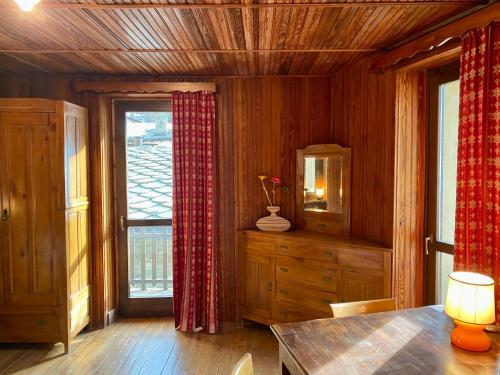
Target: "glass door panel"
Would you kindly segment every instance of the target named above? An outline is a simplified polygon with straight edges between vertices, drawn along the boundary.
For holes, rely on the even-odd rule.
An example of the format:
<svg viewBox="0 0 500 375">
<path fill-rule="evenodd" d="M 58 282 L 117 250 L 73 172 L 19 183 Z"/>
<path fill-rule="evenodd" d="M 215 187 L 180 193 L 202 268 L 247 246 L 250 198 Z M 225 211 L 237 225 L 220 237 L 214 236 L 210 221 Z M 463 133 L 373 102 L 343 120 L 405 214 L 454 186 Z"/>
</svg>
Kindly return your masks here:
<svg viewBox="0 0 500 375">
<path fill-rule="evenodd" d="M 172 192 L 173 185 L 172 130 L 171 114 L 168 101 L 122 101 L 115 105 L 116 122 L 117 180 L 117 202 L 120 224 L 119 232 L 120 274 L 120 308 L 124 316 L 152 315 L 163 315 L 171 313 L 172 281 Z"/>
<path fill-rule="evenodd" d="M 436 254 L 436 298 L 434 303 L 439 304 L 444 304 L 446 299 L 446 295 L 448 286 L 448 278 L 449 274 L 453 272 L 453 255 L 443 252 L 438 251 Z"/>
<path fill-rule="evenodd" d="M 448 282 L 448 276 L 453 270 L 453 253 L 455 222 L 456 190 L 456 181 L 458 138 L 459 85 L 457 65 L 450 65 L 431 72 L 429 76 L 429 120 L 427 189 L 426 226 L 428 236 L 425 240 L 426 248 L 426 303 L 431 304 L 443 304 L 445 301 Z"/>
<path fill-rule="evenodd" d="M 136 227 L 128 227 L 128 255 L 129 265 L 128 269 L 129 281 L 129 298 L 135 298 L 166 297 L 172 297 L 173 293 L 172 284 L 172 226 L 138 226 Z"/>
<path fill-rule="evenodd" d="M 438 111 L 438 170 L 437 177 L 438 181 L 437 190 L 437 227 L 436 240 L 443 243 L 453 245 L 454 241 L 456 196 L 458 136 L 459 100 L 459 80 L 450 81 L 439 85 Z"/>
</svg>

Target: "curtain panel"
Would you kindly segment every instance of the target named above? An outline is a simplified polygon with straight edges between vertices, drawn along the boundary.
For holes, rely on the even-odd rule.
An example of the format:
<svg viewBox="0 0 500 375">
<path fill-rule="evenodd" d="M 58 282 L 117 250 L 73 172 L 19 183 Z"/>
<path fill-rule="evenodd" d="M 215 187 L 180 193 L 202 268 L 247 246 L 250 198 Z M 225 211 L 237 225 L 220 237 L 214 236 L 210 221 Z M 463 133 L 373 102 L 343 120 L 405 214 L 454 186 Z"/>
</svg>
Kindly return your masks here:
<svg viewBox="0 0 500 375">
<path fill-rule="evenodd" d="M 176 329 L 186 332 L 195 332 L 203 330 L 215 334 L 218 330 L 217 255 L 218 241 L 217 237 L 216 188 L 216 164 L 215 93 L 201 91 L 199 92 L 173 92 L 172 97 L 174 173 L 173 208 L 173 298 Z"/>
<path fill-rule="evenodd" d="M 494 23 L 484 28 L 472 30 L 463 36 L 460 64 L 460 93 L 459 126 L 455 236 L 455 270 L 464 270 L 482 273 L 493 277 L 496 284 L 496 313 L 497 325 L 500 321 L 500 23 Z"/>
</svg>

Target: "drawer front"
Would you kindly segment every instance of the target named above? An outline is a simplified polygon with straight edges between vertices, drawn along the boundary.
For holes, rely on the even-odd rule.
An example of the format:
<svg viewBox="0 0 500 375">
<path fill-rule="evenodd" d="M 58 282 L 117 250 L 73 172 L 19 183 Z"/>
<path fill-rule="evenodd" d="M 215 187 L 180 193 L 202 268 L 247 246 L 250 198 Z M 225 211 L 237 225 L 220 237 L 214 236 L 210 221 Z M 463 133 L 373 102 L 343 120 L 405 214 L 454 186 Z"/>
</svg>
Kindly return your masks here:
<svg viewBox="0 0 500 375">
<path fill-rule="evenodd" d="M 274 255 L 275 241 L 271 239 L 258 236 L 255 235 L 243 234 L 243 239 L 242 243 L 244 250 L 248 251 L 259 252 L 264 253 L 268 255 Z"/>
<path fill-rule="evenodd" d="M 384 269 L 384 254 L 381 252 L 370 250 L 344 249 L 340 249 L 338 257 L 340 265 L 346 266 L 366 269 L 370 270 L 383 271 Z"/>
<path fill-rule="evenodd" d="M 22 315 L 18 316 L 6 315 L 0 315 L 0 341 L 17 342 L 38 342 L 45 343 L 58 342 L 61 338 L 61 330 L 59 318 L 57 315 Z"/>
<path fill-rule="evenodd" d="M 321 291 L 299 286 L 298 285 L 284 282 L 277 282 L 276 297 L 277 302 L 294 304 L 293 305 L 323 312 L 329 314 L 328 317 L 331 317 L 331 311 L 330 304 L 338 301 L 336 294 Z"/>
<path fill-rule="evenodd" d="M 329 318 L 332 316 L 331 311 L 329 312 L 319 311 L 298 306 L 283 302 L 279 302 L 276 306 L 276 321 L 280 323 L 287 323 L 305 321 L 309 320 L 325 318 Z"/>
<path fill-rule="evenodd" d="M 340 235 L 347 235 L 349 232 L 349 225 L 345 223 L 342 223 L 340 218 L 334 219 L 330 221 L 314 217 L 307 215 L 307 211 L 305 211 L 304 220 L 302 229 L 306 231 L 317 232 L 321 232 L 329 234 Z"/>
<path fill-rule="evenodd" d="M 338 269 L 332 268 L 330 264 L 323 262 L 308 260 L 300 258 L 285 256 L 278 256 L 276 270 L 276 279 L 279 281 L 287 281 L 297 283 L 305 286 L 309 286 L 331 292 L 337 292 Z"/>
<path fill-rule="evenodd" d="M 336 246 L 330 243 L 310 240 L 300 240 L 294 241 L 286 240 L 282 240 L 276 242 L 276 250 L 277 254 L 299 257 L 304 257 L 321 261 L 326 261 L 337 264 L 338 260 L 338 250 Z"/>
</svg>

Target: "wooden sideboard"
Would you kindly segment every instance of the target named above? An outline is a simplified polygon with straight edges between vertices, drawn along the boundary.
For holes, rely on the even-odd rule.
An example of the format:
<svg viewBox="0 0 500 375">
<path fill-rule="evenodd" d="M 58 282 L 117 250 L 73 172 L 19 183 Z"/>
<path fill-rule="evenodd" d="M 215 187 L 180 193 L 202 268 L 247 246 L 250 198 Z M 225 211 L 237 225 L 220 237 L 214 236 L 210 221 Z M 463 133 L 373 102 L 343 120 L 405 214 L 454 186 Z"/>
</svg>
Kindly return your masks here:
<svg viewBox="0 0 500 375">
<path fill-rule="evenodd" d="M 331 317 L 330 303 L 387 298 L 391 296 L 391 250 L 373 243 L 356 239 L 306 231 L 276 232 L 264 232 L 256 230 L 241 230 L 238 237 L 239 247 L 239 317 L 267 324 L 301 321 L 319 318 Z"/>
</svg>

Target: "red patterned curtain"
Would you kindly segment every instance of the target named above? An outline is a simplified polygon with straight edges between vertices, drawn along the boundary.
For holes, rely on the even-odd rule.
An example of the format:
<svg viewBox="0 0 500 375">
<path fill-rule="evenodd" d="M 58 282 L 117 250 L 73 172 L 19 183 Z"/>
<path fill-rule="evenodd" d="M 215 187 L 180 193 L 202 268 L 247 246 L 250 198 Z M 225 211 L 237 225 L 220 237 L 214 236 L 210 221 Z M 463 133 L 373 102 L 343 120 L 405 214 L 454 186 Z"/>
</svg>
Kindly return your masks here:
<svg viewBox="0 0 500 375">
<path fill-rule="evenodd" d="M 173 266 L 174 310 L 176 328 L 185 332 L 196 332 L 204 329 L 210 333 L 216 333 L 218 329 L 217 266 L 216 178 L 215 117 L 215 101 L 214 94 L 210 92 L 174 92 L 172 96 L 174 175 L 173 208 Z"/>
<path fill-rule="evenodd" d="M 496 309 L 497 323 L 500 322 L 500 23 L 496 23 L 483 28 L 470 31 L 462 39 L 460 78 L 459 140 L 458 151 L 456 224 L 455 233 L 455 269 L 472 271 L 490 275 L 496 282 Z"/>
</svg>

